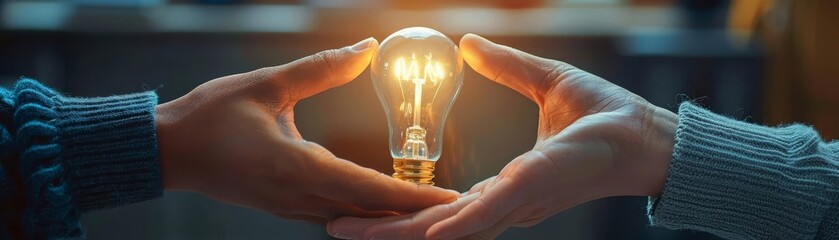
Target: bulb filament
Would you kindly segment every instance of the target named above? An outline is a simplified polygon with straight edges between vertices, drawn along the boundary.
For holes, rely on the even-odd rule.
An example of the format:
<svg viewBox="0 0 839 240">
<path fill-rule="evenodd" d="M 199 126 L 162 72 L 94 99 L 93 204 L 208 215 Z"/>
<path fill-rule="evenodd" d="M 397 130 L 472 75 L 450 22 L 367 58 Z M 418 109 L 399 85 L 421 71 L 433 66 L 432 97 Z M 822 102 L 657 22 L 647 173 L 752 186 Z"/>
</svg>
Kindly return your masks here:
<svg viewBox="0 0 839 240">
<path fill-rule="evenodd" d="M 432 56 L 430 53 L 425 56 L 425 62 L 421 69 L 416 54 L 412 54 L 409 63 L 403 58 L 398 58 L 394 65 L 395 74 L 401 85 L 401 81 L 407 81 L 414 84 L 414 92 L 413 107 L 403 102 L 401 109 L 407 115 L 412 112 L 413 122 L 412 126 L 406 129 L 406 140 L 403 146 L 403 153 L 407 159 L 428 159 L 427 145 L 425 142 L 426 131 L 421 125 L 421 118 L 422 94 L 423 88 L 427 83 L 439 87 L 439 82 L 443 77 L 443 72 L 441 64 L 432 60 Z M 403 98 L 405 96 L 403 91 Z"/>
</svg>

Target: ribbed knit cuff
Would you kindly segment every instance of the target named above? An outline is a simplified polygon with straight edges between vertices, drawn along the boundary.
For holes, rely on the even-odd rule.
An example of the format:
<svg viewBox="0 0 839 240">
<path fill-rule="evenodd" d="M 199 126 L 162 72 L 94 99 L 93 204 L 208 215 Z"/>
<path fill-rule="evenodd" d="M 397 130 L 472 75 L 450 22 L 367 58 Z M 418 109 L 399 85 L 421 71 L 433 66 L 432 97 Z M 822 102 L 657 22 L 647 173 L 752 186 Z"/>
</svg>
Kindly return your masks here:
<svg viewBox="0 0 839 240">
<path fill-rule="evenodd" d="M 650 198 L 649 218 L 652 225 L 661 226 L 673 229 L 693 229 L 709 232 L 729 239 L 809 239 L 819 234 L 820 224 L 838 224 L 825 217 L 826 212 L 837 204 L 837 187 L 839 172 L 835 147 L 825 144 L 813 129 L 802 125 L 793 125 L 776 128 L 764 127 L 739 121 L 713 113 L 690 103 L 683 103 L 679 110 L 679 125 L 676 132 L 674 150 L 667 178 L 661 198 Z"/>
<path fill-rule="evenodd" d="M 157 97 L 153 91 L 135 94 L 98 98 L 72 98 L 62 97 L 57 100 L 56 110 L 58 114 L 56 126 L 59 130 L 59 142 L 61 146 L 61 156 L 68 170 L 69 186 L 77 205 L 82 211 L 115 207 L 162 196 L 162 184 L 157 153 L 156 132 L 154 118 L 154 108 L 157 102 Z"/>
</svg>

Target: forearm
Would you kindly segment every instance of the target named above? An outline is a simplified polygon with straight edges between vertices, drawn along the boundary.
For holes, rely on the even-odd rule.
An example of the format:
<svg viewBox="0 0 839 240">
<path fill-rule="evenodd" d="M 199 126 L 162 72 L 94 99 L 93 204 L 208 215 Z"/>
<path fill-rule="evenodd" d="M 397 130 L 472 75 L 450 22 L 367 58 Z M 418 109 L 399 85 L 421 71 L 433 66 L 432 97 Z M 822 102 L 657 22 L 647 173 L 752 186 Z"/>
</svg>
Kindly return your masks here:
<svg viewBox="0 0 839 240">
<path fill-rule="evenodd" d="M 651 200 L 650 221 L 654 225 L 677 229 L 685 228 L 706 231 L 731 239 L 748 239 L 783 238 L 787 239 L 828 238 L 837 234 L 836 209 L 839 178 L 839 149 L 836 143 L 830 144 L 823 142 L 815 131 L 806 126 L 798 125 L 776 128 L 758 126 L 717 115 L 686 102 L 681 106 L 669 174 L 660 198 Z"/>
</svg>

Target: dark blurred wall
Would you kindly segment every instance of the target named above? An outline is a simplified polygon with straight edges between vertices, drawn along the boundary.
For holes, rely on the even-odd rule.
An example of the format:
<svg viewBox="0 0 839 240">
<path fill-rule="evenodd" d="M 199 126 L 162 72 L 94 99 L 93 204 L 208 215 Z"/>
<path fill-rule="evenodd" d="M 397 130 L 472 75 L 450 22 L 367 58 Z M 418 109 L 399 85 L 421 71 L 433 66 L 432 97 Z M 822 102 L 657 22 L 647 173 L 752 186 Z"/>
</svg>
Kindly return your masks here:
<svg viewBox="0 0 839 240">
<path fill-rule="evenodd" d="M 839 1 L 825 0 L 802 0 L 798 1 L 778 0 L 771 3 L 760 17 L 758 25 L 760 37 L 766 42 L 770 56 L 770 64 L 768 69 L 769 83 L 764 107 L 770 124 L 777 124 L 799 122 L 813 125 L 824 139 L 839 139 L 839 80 L 839 27 L 835 24 L 839 23 Z"/>
</svg>

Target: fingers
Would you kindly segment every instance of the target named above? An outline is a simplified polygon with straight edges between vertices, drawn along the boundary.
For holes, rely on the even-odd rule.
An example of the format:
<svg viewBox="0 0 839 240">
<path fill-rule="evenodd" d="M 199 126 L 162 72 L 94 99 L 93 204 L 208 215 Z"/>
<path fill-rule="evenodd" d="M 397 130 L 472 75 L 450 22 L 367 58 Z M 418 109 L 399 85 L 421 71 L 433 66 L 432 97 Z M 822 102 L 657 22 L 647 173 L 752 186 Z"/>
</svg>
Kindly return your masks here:
<svg viewBox="0 0 839 240">
<path fill-rule="evenodd" d="M 293 100 L 299 100 L 316 94 L 331 88 L 342 85 L 354 79 L 366 69 L 378 45 L 376 39 L 368 38 L 353 45 L 338 49 L 325 50 L 284 65 L 262 69 L 272 82 L 279 82 L 279 87 L 287 89 Z"/>
<path fill-rule="evenodd" d="M 337 219 L 329 223 L 328 228 L 329 234 L 338 238 L 373 239 L 425 239 L 426 230 L 432 225 L 437 222 L 453 215 L 478 198 L 480 193 L 465 196 L 452 203 L 434 206 L 413 214 L 394 217 L 375 219 L 355 218 L 349 217 Z"/>
<path fill-rule="evenodd" d="M 460 46 L 463 59 L 477 72 L 485 77 L 515 90 L 534 101 L 540 103 L 541 94 L 554 84 L 564 72 L 575 68 L 563 62 L 542 58 L 507 46 L 496 44 L 484 38 L 474 34 L 466 34 L 461 39 Z"/>
<path fill-rule="evenodd" d="M 502 178 L 497 180 L 491 189 L 485 189 L 480 197 L 453 216 L 435 224 L 428 229 L 426 236 L 429 239 L 455 239 L 487 230 L 497 225 L 503 220 L 515 209 L 519 206 L 521 201 L 520 194 L 516 194 L 517 185 L 508 178 Z"/>
<path fill-rule="evenodd" d="M 352 205 L 371 211 L 382 210 L 404 212 L 412 212 L 432 206 L 451 202 L 457 199 L 457 192 L 436 187 L 411 183 L 396 179 L 371 169 L 365 168 L 345 160 L 335 158 L 334 160 L 324 162 L 320 172 L 325 173 L 320 176 L 319 194 L 335 201 Z"/>
</svg>

